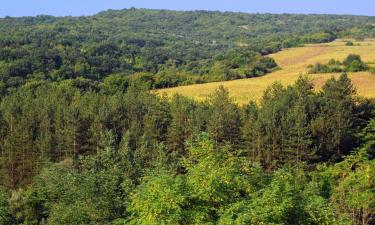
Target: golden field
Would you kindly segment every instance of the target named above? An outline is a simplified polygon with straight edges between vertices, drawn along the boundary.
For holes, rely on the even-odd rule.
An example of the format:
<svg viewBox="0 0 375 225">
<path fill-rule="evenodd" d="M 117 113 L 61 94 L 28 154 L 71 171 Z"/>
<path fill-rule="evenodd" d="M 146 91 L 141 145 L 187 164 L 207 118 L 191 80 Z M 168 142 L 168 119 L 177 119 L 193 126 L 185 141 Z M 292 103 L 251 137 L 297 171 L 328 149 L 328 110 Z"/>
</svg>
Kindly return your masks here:
<svg viewBox="0 0 375 225">
<path fill-rule="evenodd" d="M 204 100 L 215 90 L 221 85 L 229 89 L 231 96 L 240 104 L 246 103 L 250 100 L 259 100 L 266 88 L 274 82 L 279 82 L 285 85 L 293 84 L 300 74 L 307 74 L 307 65 L 318 63 L 316 62 L 326 63 L 333 58 L 338 60 L 342 60 L 352 53 L 361 55 L 363 61 L 371 66 L 375 66 L 375 40 L 369 40 L 358 42 L 354 42 L 355 46 L 346 46 L 344 40 L 337 40 L 331 43 L 307 45 L 304 47 L 286 49 L 270 56 L 275 59 L 280 68 L 279 70 L 261 77 L 245 79 L 230 81 L 201 84 L 164 89 L 156 91 L 159 94 L 165 94 L 171 96 L 177 93 L 199 100 Z M 361 96 L 375 98 L 375 75 L 368 72 L 359 72 L 357 73 L 349 73 L 349 76 L 357 89 L 358 94 Z M 317 90 L 324 84 L 326 80 L 340 74 L 311 74 L 310 76 L 314 83 Z"/>
</svg>

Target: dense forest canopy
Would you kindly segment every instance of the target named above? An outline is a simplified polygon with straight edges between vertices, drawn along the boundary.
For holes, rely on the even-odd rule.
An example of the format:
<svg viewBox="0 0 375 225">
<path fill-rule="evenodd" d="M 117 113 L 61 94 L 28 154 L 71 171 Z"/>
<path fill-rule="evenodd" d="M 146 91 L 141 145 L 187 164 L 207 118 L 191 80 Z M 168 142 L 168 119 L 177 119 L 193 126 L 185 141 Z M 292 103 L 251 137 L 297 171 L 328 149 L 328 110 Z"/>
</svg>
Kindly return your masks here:
<svg viewBox="0 0 375 225">
<path fill-rule="evenodd" d="M 241 106 L 237 105 L 223 86 L 205 101 L 200 102 L 178 95 L 170 99 L 155 94 L 149 89 L 201 82 L 259 76 L 278 68 L 275 62 L 266 55 L 284 48 L 308 43 L 327 42 L 339 37 L 361 38 L 374 36 L 375 17 L 317 15 L 282 15 L 209 12 L 204 11 L 188 12 L 131 9 L 103 12 L 91 17 L 56 17 L 46 16 L 0 19 L 0 74 L 1 78 L 0 115 L 0 225 L 16 224 L 23 225 L 108 225 L 133 224 L 156 225 L 194 224 L 245 225 L 249 224 L 322 225 L 371 225 L 375 223 L 375 100 L 358 97 L 354 86 L 346 74 L 329 79 L 318 92 L 309 77 L 303 75 L 292 85 L 286 87 L 278 83 L 270 85 L 259 102 L 249 102 Z M 353 68 L 361 61 L 359 56 L 351 55 L 339 66 Z"/>
<path fill-rule="evenodd" d="M 214 224 L 373 224 L 375 212 L 374 174 L 375 170 L 375 101 L 358 98 L 350 79 L 344 74 L 338 78 L 329 79 L 320 92 L 313 92 L 313 86 L 308 77 L 300 77 L 293 86 L 284 87 L 277 83 L 269 87 L 259 104 L 252 102 L 240 107 L 230 98 L 226 89 L 221 88 L 205 102 L 197 102 L 178 95 L 169 101 L 148 91 L 146 86 L 131 86 L 125 91 L 110 91 L 111 86 L 86 86 L 76 80 L 68 80 L 54 83 L 48 82 L 26 85 L 1 100 L 0 113 L 1 182 L 4 189 L 0 191 L 0 224 Z"/>
<path fill-rule="evenodd" d="M 296 46 L 306 43 L 328 42 L 340 37 L 362 38 L 375 36 L 375 17 L 354 16 L 271 14 L 249 14 L 241 13 L 200 11 L 184 12 L 161 10 L 127 9 L 129 10 L 111 10 L 87 17 L 60 17 L 44 16 L 15 18 L 7 17 L 0 20 L 0 86 L 3 93 L 13 88 L 18 87 L 30 80 L 45 80 L 56 81 L 81 77 L 96 81 L 102 81 L 107 78 L 126 84 L 135 80 L 147 81 L 152 89 L 196 83 L 237 79 L 262 75 L 271 71 L 277 67 L 274 61 L 262 56 L 278 51 L 283 48 Z"/>
</svg>

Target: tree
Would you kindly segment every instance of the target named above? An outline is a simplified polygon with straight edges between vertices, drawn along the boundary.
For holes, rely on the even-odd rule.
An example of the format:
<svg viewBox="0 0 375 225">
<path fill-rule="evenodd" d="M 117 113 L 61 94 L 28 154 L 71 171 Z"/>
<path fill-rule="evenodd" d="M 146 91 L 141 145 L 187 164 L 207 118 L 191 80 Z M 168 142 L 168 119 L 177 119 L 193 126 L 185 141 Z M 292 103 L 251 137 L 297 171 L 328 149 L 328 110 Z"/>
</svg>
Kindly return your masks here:
<svg viewBox="0 0 375 225">
<path fill-rule="evenodd" d="M 136 191 L 132 194 L 131 201 L 128 207 L 128 209 L 131 214 L 128 224 L 146 224 L 144 225 L 153 224 L 157 225 L 178 224 L 184 224 L 186 221 L 186 215 L 185 210 L 188 193 L 183 177 L 178 175 L 174 176 L 167 171 L 163 170 L 159 170 L 144 177 L 141 185 L 137 187 Z"/>
<path fill-rule="evenodd" d="M 263 165 L 267 168 L 271 170 L 275 169 L 280 163 L 281 158 L 282 146 L 282 141 L 283 131 L 281 126 L 282 117 L 287 109 L 289 104 L 283 104 L 282 101 L 290 101 L 287 97 L 286 91 L 284 87 L 279 83 L 275 83 L 267 89 L 264 94 L 261 100 L 260 104 L 261 108 L 258 115 L 259 121 L 258 130 L 261 141 L 258 146 L 260 149 L 256 150 L 261 153 L 260 159 Z"/>
<path fill-rule="evenodd" d="M 371 119 L 368 124 L 360 134 L 361 138 L 364 148 L 366 148 L 371 159 L 374 159 L 375 157 L 375 119 Z"/>
<path fill-rule="evenodd" d="M 100 145 L 96 154 L 84 157 L 79 160 L 77 165 L 74 165 L 72 160 L 67 159 L 57 164 L 53 164 L 47 167 L 34 179 L 33 188 L 24 195 L 25 199 L 22 212 L 26 214 L 20 219 L 20 223 L 34 224 L 38 224 L 46 221 L 50 224 L 107 224 L 119 218 L 122 218 L 125 212 L 124 202 L 128 201 L 130 193 L 133 188 L 133 183 L 129 178 L 124 176 L 127 168 L 123 167 L 125 159 L 123 154 L 114 146 L 114 135 L 109 131 L 102 133 Z M 79 167 L 79 171 L 75 169 L 74 166 Z"/>
<path fill-rule="evenodd" d="M 6 225 L 11 223 L 11 216 L 9 206 L 9 199 L 7 194 L 1 187 L 0 192 L 0 224 L 2 225 Z"/>
<path fill-rule="evenodd" d="M 243 126 L 241 130 L 242 136 L 242 146 L 241 146 L 244 150 L 245 154 L 249 157 L 250 160 L 255 161 L 260 161 L 262 145 L 262 135 L 260 132 L 260 125 L 258 116 L 259 110 L 258 106 L 255 102 L 251 102 L 243 107 L 243 114 L 242 118 L 243 122 Z"/>
<path fill-rule="evenodd" d="M 191 100 L 179 95 L 173 97 L 171 104 L 171 114 L 172 120 L 168 130 L 168 136 L 167 140 L 169 149 L 170 149 L 170 153 L 172 160 L 176 162 L 183 157 L 186 156 L 186 148 L 185 144 L 193 135 L 195 119 L 194 112 L 196 108 L 195 104 Z"/>
<path fill-rule="evenodd" d="M 375 196 L 373 192 L 374 186 L 374 179 L 372 175 L 374 172 L 375 167 L 374 160 L 369 160 L 366 147 L 358 149 L 358 151 L 346 157 L 345 160 L 332 166 L 320 168 L 320 172 L 316 178 L 315 178 L 318 183 L 322 184 L 321 189 L 330 192 L 329 199 L 336 216 L 346 220 L 348 224 L 359 224 L 368 225 L 373 224 L 374 220 L 375 209 L 374 206 Z"/>
<path fill-rule="evenodd" d="M 347 56 L 347 57 L 343 62 L 343 64 L 348 72 L 356 72 L 363 71 L 368 69 L 367 65 L 362 61 L 360 56 L 359 55 L 351 54 Z"/>
<path fill-rule="evenodd" d="M 287 168 L 276 170 L 272 175 L 262 179 L 264 184 L 256 188 L 255 191 L 235 202 L 223 208 L 220 215 L 219 224 L 296 224 L 339 224 L 341 220 L 337 220 L 333 212 L 329 206 L 328 201 L 320 195 L 308 180 L 302 169 Z"/>
<path fill-rule="evenodd" d="M 212 111 L 211 116 L 208 122 L 207 128 L 208 132 L 216 142 L 221 143 L 228 142 L 234 145 L 238 145 L 240 138 L 240 129 L 241 123 L 239 111 L 238 107 L 235 104 L 232 99 L 230 99 L 228 90 L 221 85 L 217 91 L 210 97 L 209 102 Z"/>
<path fill-rule="evenodd" d="M 282 123 L 287 124 L 283 126 L 288 128 L 287 134 L 285 138 L 283 145 L 286 162 L 293 162 L 293 164 L 298 165 L 302 162 L 310 159 L 314 156 L 314 152 L 311 148 L 312 141 L 310 131 L 311 133 L 310 125 L 308 120 L 308 116 L 304 107 L 304 103 L 300 100 L 290 111 L 286 116 Z"/>
<path fill-rule="evenodd" d="M 353 112 L 354 108 L 354 96 L 356 92 L 351 81 L 346 74 L 342 74 L 337 80 L 334 77 L 327 81 L 325 85 L 323 86 L 321 95 L 322 97 L 321 114 L 317 117 L 313 123 L 313 132 L 318 143 L 319 148 L 318 151 L 321 156 L 325 158 L 328 157 L 340 158 L 343 154 L 347 154 L 353 143 L 353 131 L 354 133 L 353 123 L 355 116 Z"/>
<path fill-rule="evenodd" d="M 184 162 L 185 167 L 187 171 L 186 176 L 186 182 L 190 190 L 189 203 L 187 210 L 189 224 L 193 224 L 214 223 L 220 216 L 220 210 L 238 201 L 246 196 L 258 186 L 262 185 L 262 179 L 260 169 L 257 165 L 253 165 L 244 158 L 236 157 L 228 146 L 217 146 L 213 140 L 211 140 L 207 134 L 202 134 L 197 136 L 190 145 L 188 156 Z"/>
</svg>

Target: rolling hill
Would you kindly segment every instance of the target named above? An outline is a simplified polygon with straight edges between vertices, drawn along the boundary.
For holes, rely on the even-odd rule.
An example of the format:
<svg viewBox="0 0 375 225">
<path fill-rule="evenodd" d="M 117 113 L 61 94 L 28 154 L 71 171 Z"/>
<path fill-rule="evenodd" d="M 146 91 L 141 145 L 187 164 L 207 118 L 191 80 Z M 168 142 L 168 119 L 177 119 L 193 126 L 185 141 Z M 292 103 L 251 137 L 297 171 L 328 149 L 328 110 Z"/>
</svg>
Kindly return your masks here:
<svg viewBox="0 0 375 225">
<path fill-rule="evenodd" d="M 231 96 L 240 104 L 246 103 L 250 100 L 259 100 L 266 88 L 274 82 L 279 82 L 285 85 L 291 84 L 298 78 L 300 74 L 307 74 L 307 66 L 318 62 L 325 63 L 332 59 L 343 60 L 349 54 L 359 54 L 367 64 L 371 65 L 375 63 L 375 40 L 368 39 L 360 42 L 354 42 L 354 46 L 345 46 L 345 40 L 337 40 L 333 42 L 322 44 L 314 44 L 303 47 L 292 48 L 286 49 L 275 54 L 270 55 L 279 65 L 280 69 L 270 74 L 261 77 L 238 80 L 185 86 L 159 90 L 157 92 L 161 94 L 166 94 L 170 96 L 178 93 L 199 100 L 203 100 L 221 85 L 229 89 Z M 352 80 L 360 96 L 375 98 L 375 75 L 368 72 L 358 72 L 356 73 L 349 73 L 349 76 Z M 317 90 L 323 85 L 326 80 L 340 74 L 311 74 L 310 77 L 312 78 Z"/>
<path fill-rule="evenodd" d="M 326 43 L 339 38 L 375 38 L 375 17 L 334 15 L 259 14 L 201 11 L 183 11 L 134 9 L 110 10 L 91 16 L 77 17 L 63 17 L 43 16 L 14 18 L 10 17 L 0 18 L 0 93 L 5 95 L 29 82 L 52 81 L 52 82 L 78 78 L 94 85 L 99 82 L 119 84 L 119 90 L 123 90 L 135 80 L 148 84 L 150 89 L 168 88 L 185 85 L 242 79 L 263 75 L 273 70 L 275 64 L 262 56 L 278 52 L 282 49 L 308 44 Z"/>
</svg>

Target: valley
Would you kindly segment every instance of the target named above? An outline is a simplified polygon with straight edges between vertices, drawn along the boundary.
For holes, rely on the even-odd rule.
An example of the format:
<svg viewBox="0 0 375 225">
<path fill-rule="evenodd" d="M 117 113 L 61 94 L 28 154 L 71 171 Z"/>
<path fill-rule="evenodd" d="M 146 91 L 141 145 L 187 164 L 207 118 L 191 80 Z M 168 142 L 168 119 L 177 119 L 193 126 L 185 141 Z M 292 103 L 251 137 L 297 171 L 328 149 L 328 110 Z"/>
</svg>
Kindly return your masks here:
<svg viewBox="0 0 375 225">
<path fill-rule="evenodd" d="M 325 63 L 331 59 L 342 60 L 349 54 L 359 54 L 365 62 L 371 66 L 375 63 L 375 39 L 368 39 L 364 41 L 355 41 L 353 46 L 346 46 L 346 40 L 341 39 L 329 43 L 319 44 L 311 44 L 301 47 L 285 49 L 277 53 L 269 55 L 276 61 L 280 69 L 272 73 L 260 77 L 220 82 L 201 84 L 164 89 L 156 91 L 160 94 L 166 94 L 171 97 L 175 94 L 179 94 L 193 98 L 197 100 L 204 100 L 214 92 L 221 85 L 227 88 L 237 103 L 242 104 L 246 103 L 251 100 L 259 101 L 265 89 L 275 82 L 279 82 L 285 86 L 293 84 L 300 74 L 307 74 L 307 66 L 318 62 Z M 359 72 L 348 74 L 356 88 L 357 92 L 360 96 L 372 98 L 375 97 L 375 75 L 368 72 Z M 309 74 L 315 85 L 315 89 L 319 90 L 326 80 L 332 77 L 341 74 Z"/>
</svg>

